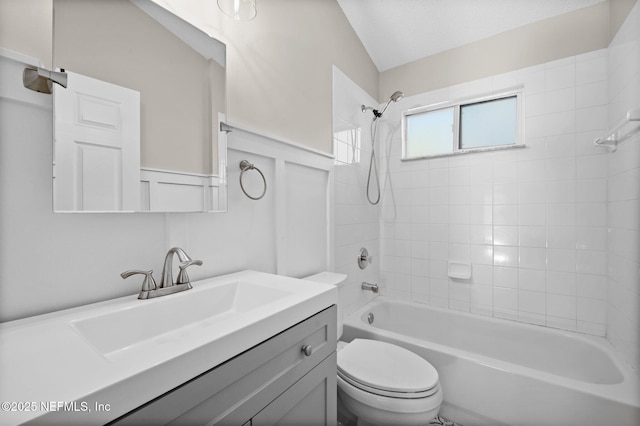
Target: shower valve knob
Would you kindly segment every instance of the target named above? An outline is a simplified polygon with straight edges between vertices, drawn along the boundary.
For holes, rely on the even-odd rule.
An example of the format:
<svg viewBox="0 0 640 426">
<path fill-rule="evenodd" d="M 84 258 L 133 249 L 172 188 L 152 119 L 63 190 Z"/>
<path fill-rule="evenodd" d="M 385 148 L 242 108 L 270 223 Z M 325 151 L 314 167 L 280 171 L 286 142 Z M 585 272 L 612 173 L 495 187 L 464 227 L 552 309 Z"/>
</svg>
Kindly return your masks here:
<svg viewBox="0 0 640 426">
<path fill-rule="evenodd" d="M 373 259 L 373 256 L 369 254 L 366 248 L 361 248 L 358 252 L 357 257 L 358 267 L 359 265 L 360 269 L 365 269 L 368 264 L 372 263 Z"/>
</svg>

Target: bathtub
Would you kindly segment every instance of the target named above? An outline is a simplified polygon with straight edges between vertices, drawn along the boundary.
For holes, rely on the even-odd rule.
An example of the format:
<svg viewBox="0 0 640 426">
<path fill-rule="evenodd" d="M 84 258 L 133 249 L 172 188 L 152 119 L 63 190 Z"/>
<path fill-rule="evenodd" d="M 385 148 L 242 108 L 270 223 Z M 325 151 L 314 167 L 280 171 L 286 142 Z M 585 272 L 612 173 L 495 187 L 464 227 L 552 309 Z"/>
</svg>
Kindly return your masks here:
<svg viewBox="0 0 640 426">
<path fill-rule="evenodd" d="M 464 426 L 485 425 L 533 426 L 554 425 L 574 425 L 578 426 L 603 425 L 640 425 L 640 378 L 630 367 L 619 359 L 605 339 L 511 321 L 497 319 L 405 302 L 392 301 L 381 296 L 345 319 L 342 340 L 349 342 L 355 338 L 369 338 L 393 343 L 411 350 L 427 360 L 438 370 L 445 399 L 439 414 Z M 373 313 L 373 322 L 369 324 L 368 317 Z"/>
</svg>

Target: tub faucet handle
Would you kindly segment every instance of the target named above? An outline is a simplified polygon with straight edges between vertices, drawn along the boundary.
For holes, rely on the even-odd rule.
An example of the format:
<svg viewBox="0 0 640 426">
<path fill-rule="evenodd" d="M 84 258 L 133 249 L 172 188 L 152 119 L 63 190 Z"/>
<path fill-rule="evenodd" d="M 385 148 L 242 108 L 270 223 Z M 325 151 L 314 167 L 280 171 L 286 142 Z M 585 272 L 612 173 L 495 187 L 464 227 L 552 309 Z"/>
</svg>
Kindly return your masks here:
<svg viewBox="0 0 640 426">
<path fill-rule="evenodd" d="M 369 254 L 367 249 L 363 247 L 358 251 L 357 256 L 357 262 L 360 269 L 365 269 L 373 260 L 373 256 Z"/>
</svg>

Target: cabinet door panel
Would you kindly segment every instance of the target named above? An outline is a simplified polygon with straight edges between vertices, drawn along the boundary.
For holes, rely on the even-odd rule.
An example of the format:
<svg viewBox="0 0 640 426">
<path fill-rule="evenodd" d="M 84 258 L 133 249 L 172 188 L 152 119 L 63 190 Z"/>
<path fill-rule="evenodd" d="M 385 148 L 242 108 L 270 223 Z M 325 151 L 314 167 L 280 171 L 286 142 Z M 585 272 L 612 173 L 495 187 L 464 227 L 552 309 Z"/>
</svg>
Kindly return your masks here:
<svg viewBox="0 0 640 426">
<path fill-rule="evenodd" d="M 337 425 L 336 414 L 337 395 L 336 386 L 336 353 L 334 353 L 293 385 L 266 407 L 252 419 L 252 426 L 297 426 L 301 425 L 320 426 Z"/>
</svg>

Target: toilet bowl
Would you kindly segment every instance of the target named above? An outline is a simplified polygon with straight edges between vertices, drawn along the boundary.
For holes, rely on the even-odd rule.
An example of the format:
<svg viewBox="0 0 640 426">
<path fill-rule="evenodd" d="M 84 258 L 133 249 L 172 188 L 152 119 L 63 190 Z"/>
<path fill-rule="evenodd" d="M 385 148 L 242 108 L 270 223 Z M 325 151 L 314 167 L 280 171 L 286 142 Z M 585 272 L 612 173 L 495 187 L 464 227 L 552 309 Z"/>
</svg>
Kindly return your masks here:
<svg viewBox="0 0 640 426">
<path fill-rule="evenodd" d="M 358 420 L 358 426 L 367 425 L 427 425 L 437 414 L 443 399 L 439 383 L 438 373 L 432 365 L 414 353 L 398 346 L 384 342 L 365 339 L 355 339 L 347 344 L 341 342 L 338 354 L 338 394 L 341 401 L 345 406 Z"/>
<path fill-rule="evenodd" d="M 337 366 L 337 374 L 339 409 L 347 409 L 346 415 L 356 419 L 358 426 L 378 425 L 415 426 L 428 425 L 437 415 L 443 399 L 437 371 L 430 363 L 411 351 L 389 343 L 367 339 L 355 339 L 350 342 L 338 341 Z M 305 279 L 336 285 L 340 285 L 347 277 L 343 274 L 324 272 Z M 340 307 L 338 305 L 338 339 L 342 336 L 343 324 Z"/>
</svg>

